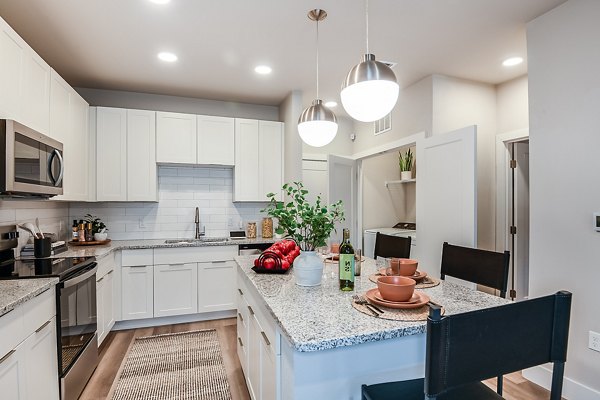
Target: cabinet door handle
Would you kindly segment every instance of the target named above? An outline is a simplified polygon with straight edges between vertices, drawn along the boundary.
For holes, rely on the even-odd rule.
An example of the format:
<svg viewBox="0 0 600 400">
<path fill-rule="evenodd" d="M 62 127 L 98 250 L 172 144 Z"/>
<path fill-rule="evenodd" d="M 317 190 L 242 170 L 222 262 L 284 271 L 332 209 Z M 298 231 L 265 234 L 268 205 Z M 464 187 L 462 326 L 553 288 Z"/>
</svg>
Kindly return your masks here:
<svg viewBox="0 0 600 400">
<path fill-rule="evenodd" d="M 241 313 L 238 313 L 238 315 L 241 321 L 244 322 L 243 315 L 242 317 Z"/>
<path fill-rule="evenodd" d="M 15 353 L 16 350 L 14 349 L 10 351 L 4 356 L 0 359 L 0 364 L 4 362 L 7 359 L 14 353 Z"/>
<path fill-rule="evenodd" d="M 169 264 L 169 266 L 173 267 L 182 266 L 186 264 L 187 263 L 171 263 L 173 264 Z"/>
<path fill-rule="evenodd" d="M 252 316 L 253 315 L 255 314 L 251 306 L 248 305 L 248 308 Z"/>
<path fill-rule="evenodd" d="M 244 346 L 242 341 L 240 337 L 238 337 L 238 341 L 241 347 L 242 346 L 243 347 Z"/>
<path fill-rule="evenodd" d="M 108 275 L 112 274 L 114 271 L 115 270 L 111 270 L 106 274 Z"/>
<path fill-rule="evenodd" d="M 237 291 L 238 289 L 239 294 L 243 296 L 243 294 L 244 294 L 242 290 L 238 288 Z"/>
<path fill-rule="evenodd" d="M 134 265 L 130 266 L 126 266 L 129 268 L 145 268 L 148 266 L 144 265 Z"/>
<path fill-rule="evenodd" d="M 266 335 L 264 331 L 261 331 L 261 334 L 267 346 L 271 346 L 269 345 L 271 344 Z"/>
<path fill-rule="evenodd" d="M 104 278 L 104 276 L 102 277 L 96 281 L 98 282 L 96 283 L 100 283 Z"/>
<path fill-rule="evenodd" d="M 35 333 L 39 333 L 41 331 L 47 326 L 48 326 L 49 323 L 50 325 L 51 320 L 49 320 L 46 322 L 36 330 L 35 329 Z"/>
<path fill-rule="evenodd" d="M 212 261 L 213 264 L 223 264 L 227 262 L 227 260 L 221 260 L 217 261 Z"/>
</svg>

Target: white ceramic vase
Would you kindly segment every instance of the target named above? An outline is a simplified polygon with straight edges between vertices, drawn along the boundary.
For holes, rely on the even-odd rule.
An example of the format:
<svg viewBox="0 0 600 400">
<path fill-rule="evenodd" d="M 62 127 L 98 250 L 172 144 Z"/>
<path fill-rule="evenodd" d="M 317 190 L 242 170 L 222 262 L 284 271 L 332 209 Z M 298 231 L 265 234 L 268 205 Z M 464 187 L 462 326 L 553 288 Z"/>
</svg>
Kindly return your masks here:
<svg viewBox="0 0 600 400">
<path fill-rule="evenodd" d="M 317 286 L 321 284 L 324 265 L 323 261 L 316 251 L 302 251 L 295 261 L 293 269 L 296 280 L 296 284 L 300 286 Z"/>
<path fill-rule="evenodd" d="M 412 179 L 412 171 L 401 171 L 401 180 L 408 180 Z"/>
</svg>

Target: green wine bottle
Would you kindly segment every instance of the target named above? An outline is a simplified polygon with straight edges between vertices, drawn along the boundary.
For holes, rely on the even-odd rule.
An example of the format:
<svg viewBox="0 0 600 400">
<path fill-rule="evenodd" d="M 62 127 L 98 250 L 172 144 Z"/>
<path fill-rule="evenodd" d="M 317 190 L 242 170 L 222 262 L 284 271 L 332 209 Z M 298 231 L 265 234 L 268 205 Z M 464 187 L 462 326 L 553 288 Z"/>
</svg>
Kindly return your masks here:
<svg viewBox="0 0 600 400">
<path fill-rule="evenodd" d="M 345 228 L 343 231 L 343 241 L 339 248 L 339 278 L 340 290 L 345 291 L 350 291 L 354 290 L 355 263 L 354 250 L 350 242 L 350 236 L 349 229 Z"/>
</svg>

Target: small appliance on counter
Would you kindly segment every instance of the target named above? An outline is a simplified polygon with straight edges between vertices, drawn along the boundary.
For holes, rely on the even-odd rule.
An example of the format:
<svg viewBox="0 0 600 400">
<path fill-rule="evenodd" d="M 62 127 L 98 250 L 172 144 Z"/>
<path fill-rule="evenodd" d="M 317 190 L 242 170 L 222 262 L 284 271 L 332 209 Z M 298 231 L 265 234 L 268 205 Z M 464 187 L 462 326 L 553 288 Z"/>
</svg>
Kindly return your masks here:
<svg viewBox="0 0 600 400">
<path fill-rule="evenodd" d="M 0 279 L 33 279 L 41 277 L 57 277 L 59 281 L 56 288 L 57 296 L 56 308 L 57 338 L 61 400 L 77 399 L 90 378 L 98 363 L 96 285 L 97 264 L 94 257 L 63 257 L 33 258 L 16 260 L 14 250 L 18 244 L 18 231 L 15 225 L 0 227 Z"/>
</svg>

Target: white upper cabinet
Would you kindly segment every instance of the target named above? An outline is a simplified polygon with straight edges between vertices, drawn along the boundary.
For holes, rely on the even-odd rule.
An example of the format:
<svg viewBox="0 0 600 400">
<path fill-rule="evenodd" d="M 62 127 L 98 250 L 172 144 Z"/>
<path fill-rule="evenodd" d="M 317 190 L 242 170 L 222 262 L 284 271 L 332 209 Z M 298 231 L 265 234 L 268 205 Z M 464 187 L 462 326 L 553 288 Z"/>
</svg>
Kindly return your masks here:
<svg viewBox="0 0 600 400">
<path fill-rule="evenodd" d="M 28 46 L 12 29 L 4 20 L 0 18 L 0 61 L 0 96 L 0 117 L 14 119 L 21 121 L 21 113 L 23 94 L 23 78 L 26 53 Z"/>
<path fill-rule="evenodd" d="M 127 194 L 126 160 L 127 154 L 127 110 L 122 109 L 98 107 L 96 118 L 96 168 L 97 190 L 96 197 L 98 201 L 127 201 Z"/>
<path fill-rule="evenodd" d="M 156 155 L 156 112 L 139 110 L 127 110 L 127 201 L 157 201 L 157 178 Z"/>
<path fill-rule="evenodd" d="M 249 201 L 253 202 L 262 201 L 267 201 L 267 193 L 272 192 L 277 194 L 277 198 L 281 199 L 281 187 L 283 183 L 283 126 L 282 122 L 262 121 L 243 119 L 236 119 L 235 132 L 235 156 L 234 191 L 234 201 Z"/>
<path fill-rule="evenodd" d="M 4 20 L 0 18 L 0 70 L 0 117 L 14 119 L 44 134 L 48 134 L 49 130 L 50 96 L 50 82 L 51 68 Z"/>
<path fill-rule="evenodd" d="M 171 163 L 196 164 L 197 160 L 197 116 L 190 114 L 173 113 L 163 112 L 157 112 L 156 137 L 156 161 L 159 163 Z"/>
<path fill-rule="evenodd" d="M 50 66 L 29 47 L 25 59 L 24 82 L 23 90 L 24 95 L 23 100 L 22 119 L 24 124 L 46 135 L 49 135 L 50 113 L 50 92 L 51 70 Z"/>
<path fill-rule="evenodd" d="M 98 107 L 91 113 L 92 119 L 92 127 L 91 138 L 95 139 L 96 147 L 91 157 L 91 164 L 96 170 L 96 190 L 95 201 L 157 201 L 157 170 L 155 157 L 156 147 L 156 113 L 151 111 Z"/>
<path fill-rule="evenodd" d="M 88 163 L 87 159 L 89 148 L 88 122 L 89 104 L 67 84 L 53 69 L 51 73 L 50 98 L 50 127 L 49 136 L 63 143 L 63 155 L 65 163 L 65 173 L 63 183 L 63 195 L 52 198 L 56 200 L 84 201 L 89 199 L 88 182 Z"/>
<path fill-rule="evenodd" d="M 197 164 L 205 164 L 233 166 L 235 161 L 234 156 L 234 137 L 235 127 L 233 118 L 199 115 L 197 118 Z"/>
<path fill-rule="evenodd" d="M 283 183 L 283 124 L 280 122 L 266 121 L 259 121 L 259 153 L 258 157 L 259 163 L 260 183 L 261 193 L 258 194 L 266 201 L 266 194 L 271 192 L 277 194 L 277 199 L 281 200 L 281 190 Z"/>
</svg>

